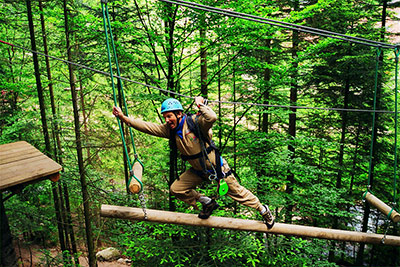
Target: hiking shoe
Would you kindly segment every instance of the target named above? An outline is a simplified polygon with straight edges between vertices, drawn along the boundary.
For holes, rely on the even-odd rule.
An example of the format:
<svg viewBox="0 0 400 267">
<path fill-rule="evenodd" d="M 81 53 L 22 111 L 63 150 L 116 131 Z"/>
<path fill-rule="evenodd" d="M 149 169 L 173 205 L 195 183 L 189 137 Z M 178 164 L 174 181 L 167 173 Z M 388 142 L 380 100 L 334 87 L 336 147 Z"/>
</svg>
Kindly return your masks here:
<svg viewBox="0 0 400 267">
<path fill-rule="evenodd" d="M 198 217 L 202 219 L 206 219 L 209 218 L 213 211 L 219 207 L 219 205 L 213 198 L 209 204 L 203 204 L 203 208 L 201 212 L 199 213 Z"/>
<path fill-rule="evenodd" d="M 274 223 L 274 218 L 272 214 L 267 205 L 262 205 L 264 206 L 266 210 L 262 215 L 263 219 L 265 224 L 267 225 L 268 229 L 271 229 L 273 226 L 275 222 Z"/>
</svg>

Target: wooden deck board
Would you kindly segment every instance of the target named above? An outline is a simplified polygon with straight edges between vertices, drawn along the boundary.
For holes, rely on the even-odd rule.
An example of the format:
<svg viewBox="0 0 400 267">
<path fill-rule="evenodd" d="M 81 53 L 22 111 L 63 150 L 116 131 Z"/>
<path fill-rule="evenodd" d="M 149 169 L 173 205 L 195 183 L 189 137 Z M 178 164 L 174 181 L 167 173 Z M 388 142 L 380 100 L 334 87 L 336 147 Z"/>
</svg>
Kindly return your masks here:
<svg viewBox="0 0 400 267">
<path fill-rule="evenodd" d="M 38 151 L 37 150 L 35 147 L 31 146 L 18 146 L 14 147 L 10 146 L 6 146 L 9 148 L 2 149 L 0 152 L 0 157 L 2 157 L 11 154 L 17 154 L 22 152 L 23 151 L 34 150 Z M 18 143 L 20 143 L 19 141 Z"/>
<path fill-rule="evenodd" d="M 43 153 L 38 150 L 34 148 L 27 150 L 23 150 L 13 153 L 11 153 L 3 155 L 0 154 L 0 163 L 3 164 L 15 162 L 17 162 L 20 160 L 29 158 L 36 157 L 43 155 Z"/>
<path fill-rule="evenodd" d="M 8 144 L 0 145 L 0 191 L 6 190 L 7 188 L 18 185 L 30 183 L 46 178 L 51 175 L 59 173 L 63 167 L 45 155 L 28 143 L 23 141 Z"/>
</svg>

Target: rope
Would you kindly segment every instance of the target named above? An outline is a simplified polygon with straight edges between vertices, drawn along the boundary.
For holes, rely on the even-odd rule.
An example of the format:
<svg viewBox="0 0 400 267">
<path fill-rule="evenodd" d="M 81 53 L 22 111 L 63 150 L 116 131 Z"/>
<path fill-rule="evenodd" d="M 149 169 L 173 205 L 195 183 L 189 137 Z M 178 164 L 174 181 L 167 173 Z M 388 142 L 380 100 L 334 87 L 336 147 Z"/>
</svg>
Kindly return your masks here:
<svg viewBox="0 0 400 267">
<path fill-rule="evenodd" d="M 112 32 L 107 5 L 107 3 L 101 2 L 103 17 L 103 21 L 105 33 L 107 51 L 112 88 L 113 93 L 114 105 L 118 106 L 112 66 L 112 61 L 110 47 L 110 42 L 108 36 L 110 35 L 111 44 L 113 51 L 114 59 L 117 71 L 118 76 L 121 76 L 115 47 Z M 121 137 L 130 172 L 130 178 L 127 184 L 127 190 L 129 187 L 129 185 L 133 177 L 141 186 L 140 193 L 141 193 L 143 189 L 143 185 L 140 179 L 135 176 L 132 170 L 132 167 L 137 160 L 144 170 L 144 165 L 139 159 L 136 150 L 132 129 L 129 126 L 129 134 L 135 157 L 133 162 L 130 161 L 130 159 L 124 135 L 122 126 L 121 122 L 117 117 L 117 120 Z M 125 113 L 128 117 L 128 112 L 126 100 L 121 79 L 117 78 L 119 82 L 121 94 L 122 94 L 123 104 L 125 111 Z M 107 29 L 107 27 L 109 30 L 109 35 Z"/>
<path fill-rule="evenodd" d="M 259 103 L 250 103 L 233 101 L 229 101 L 207 100 L 212 103 L 217 103 L 233 105 L 255 106 L 262 107 L 282 108 L 295 109 L 318 110 L 332 111 L 345 112 L 353 112 L 376 113 L 384 113 L 391 114 L 395 112 L 388 110 L 380 110 L 358 109 L 332 108 L 316 107 L 299 106 L 285 105 L 265 104 Z M 4 43 L 14 47 L 20 49 L 33 53 L 46 57 L 68 64 L 92 71 L 99 74 L 111 77 L 110 73 L 100 70 L 78 63 L 70 61 L 53 56 L 37 51 L 14 44 L 11 44 L 0 40 L 0 43 Z M 111 76 L 120 80 L 132 83 L 163 92 L 167 94 L 178 96 L 194 100 L 194 97 L 164 89 L 133 80 L 122 76 L 116 75 Z"/>
<path fill-rule="evenodd" d="M 178 5 L 187 7 L 192 9 L 196 9 L 219 14 L 230 17 L 233 17 L 264 24 L 275 26 L 292 30 L 304 32 L 317 35 L 341 40 L 360 44 L 374 47 L 391 48 L 396 48 L 396 45 L 380 42 L 358 37 L 342 34 L 325 30 L 290 23 L 274 20 L 252 15 L 214 7 L 180 0 L 160 0 L 160 1 Z"/>
<path fill-rule="evenodd" d="M 7 45 L 10 45 L 13 52 L 14 52 L 14 45 L 10 43 L 0 40 L 0 43 L 3 43 Z"/>
</svg>

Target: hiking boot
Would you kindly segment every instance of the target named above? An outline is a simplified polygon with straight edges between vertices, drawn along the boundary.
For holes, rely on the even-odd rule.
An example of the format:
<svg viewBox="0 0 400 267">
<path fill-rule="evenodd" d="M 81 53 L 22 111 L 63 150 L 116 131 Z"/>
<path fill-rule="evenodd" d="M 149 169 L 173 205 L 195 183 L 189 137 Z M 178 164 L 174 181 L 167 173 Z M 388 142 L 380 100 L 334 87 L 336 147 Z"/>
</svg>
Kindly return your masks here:
<svg viewBox="0 0 400 267">
<path fill-rule="evenodd" d="M 209 204 L 203 204 L 203 208 L 201 212 L 199 213 L 198 217 L 202 219 L 206 219 L 209 218 L 213 211 L 219 207 L 219 205 L 213 198 Z"/>
<path fill-rule="evenodd" d="M 262 205 L 264 206 L 266 210 L 262 215 L 263 219 L 265 224 L 267 225 L 268 229 L 271 229 L 273 226 L 275 222 L 274 223 L 274 218 L 272 214 L 267 205 Z"/>
</svg>

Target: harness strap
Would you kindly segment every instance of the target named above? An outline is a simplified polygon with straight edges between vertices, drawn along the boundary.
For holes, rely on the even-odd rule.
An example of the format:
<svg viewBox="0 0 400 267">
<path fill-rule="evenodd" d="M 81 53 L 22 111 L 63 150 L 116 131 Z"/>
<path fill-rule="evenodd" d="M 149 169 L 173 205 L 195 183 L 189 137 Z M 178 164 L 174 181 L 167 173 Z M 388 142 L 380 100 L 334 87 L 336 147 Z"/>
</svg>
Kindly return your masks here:
<svg viewBox="0 0 400 267">
<path fill-rule="evenodd" d="M 204 179 L 204 178 L 208 177 L 209 174 L 214 174 L 214 171 L 212 170 L 202 171 L 204 170 L 197 170 L 192 167 L 191 166 L 190 171 L 193 173 Z M 230 170 L 225 173 L 226 172 L 222 172 L 222 176 L 217 178 L 219 179 L 217 180 L 223 179 L 233 174 L 232 170 Z"/>
<path fill-rule="evenodd" d="M 201 152 L 198 153 L 193 155 L 181 155 L 182 160 L 191 160 L 196 159 L 202 157 L 203 153 Z M 206 148 L 207 154 L 211 153 L 215 148 L 212 146 L 210 146 Z"/>
</svg>

